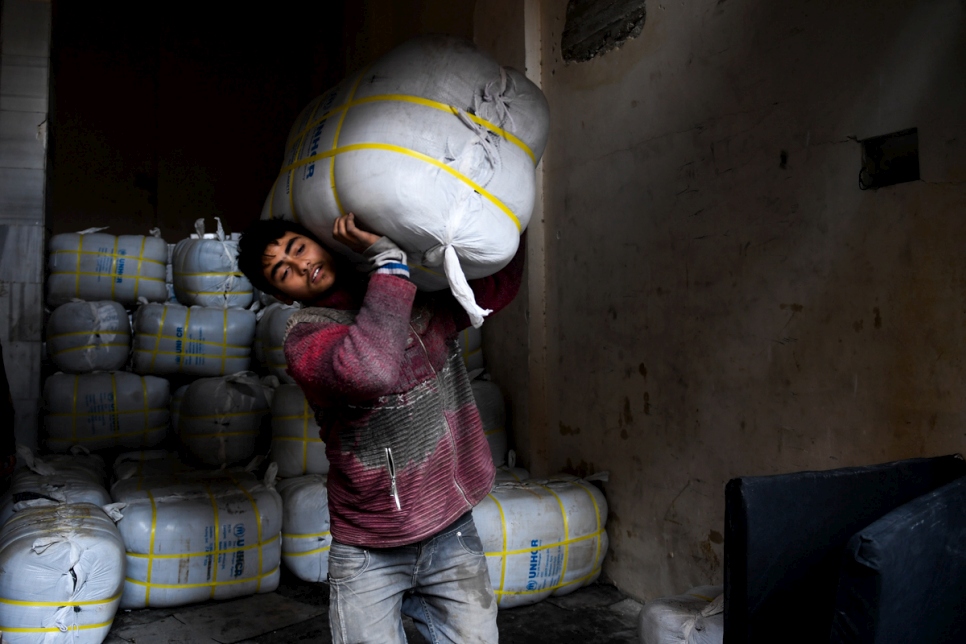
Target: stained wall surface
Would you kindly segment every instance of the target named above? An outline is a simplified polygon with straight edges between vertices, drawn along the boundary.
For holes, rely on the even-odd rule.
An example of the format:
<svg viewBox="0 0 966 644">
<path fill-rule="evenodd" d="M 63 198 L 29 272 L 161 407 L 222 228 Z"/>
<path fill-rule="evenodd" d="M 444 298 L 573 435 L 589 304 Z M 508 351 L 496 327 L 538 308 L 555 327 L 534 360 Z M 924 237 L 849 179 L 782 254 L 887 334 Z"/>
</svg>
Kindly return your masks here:
<svg viewBox="0 0 966 644">
<path fill-rule="evenodd" d="M 552 110 L 552 133 L 544 162 L 546 240 L 548 469 L 609 470 L 611 552 L 604 572 L 627 592 L 645 600 L 722 579 L 724 485 L 731 477 L 828 468 L 963 451 L 966 440 L 966 120 L 966 5 L 955 0 L 916 1 L 694 0 L 648 2 L 645 28 L 637 38 L 586 63 L 566 64 L 558 56 L 567 0 L 549 0 L 543 4 L 543 82 Z M 861 155 L 858 139 L 918 127 L 922 180 L 866 192 L 857 186 Z"/>
</svg>

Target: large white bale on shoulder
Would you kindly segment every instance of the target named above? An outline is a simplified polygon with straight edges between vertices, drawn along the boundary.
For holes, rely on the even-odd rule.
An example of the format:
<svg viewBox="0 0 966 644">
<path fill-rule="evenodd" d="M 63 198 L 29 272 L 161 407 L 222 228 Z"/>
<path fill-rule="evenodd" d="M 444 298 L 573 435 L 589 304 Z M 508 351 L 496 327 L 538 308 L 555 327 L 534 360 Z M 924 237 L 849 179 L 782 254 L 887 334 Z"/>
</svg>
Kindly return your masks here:
<svg viewBox="0 0 966 644">
<path fill-rule="evenodd" d="M 543 152 L 549 129 L 549 109 L 544 95 L 522 73 L 501 66 L 469 41 L 449 36 L 424 36 L 404 43 L 310 103 L 299 116 L 290 133 L 282 169 L 263 207 L 262 217 L 298 220 L 331 247 L 350 254 L 332 239 L 333 220 L 348 212 L 355 212 L 366 227 L 393 240 L 407 252 L 413 279 L 423 290 L 450 288 L 478 327 L 487 313 L 476 302 L 465 280 L 489 276 L 507 264 L 517 251 L 520 234 L 528 225 L 535 199 L 535 167 Z"/>
<path fill-rule="evenodd" d="M 128 306 L 134 306 L 140 298 L 160 303 L 167 299 L 165 280 L 167 257 L 167 243 L 158 237 L 138 235 L 124 235 L 118 236 L 102 233 L 65 233 L 52 236 L 48 244 L 48 260 L 47 301 L 49 305 L 60 306 L 76 298 L 88 301 L 113 300 Z"/>
<path fill-rule="evenodd" d="M 271 452 L 273 461 L 278 464 L 278 475 L 282 477 L 291 477 L 306 474 L 327 474 L 329 470 L 329 462 L 325 453 L 325 444 L 320 437 L 320 428 L 302 390 L 297 385 L 281 385 L 276 389 L 271 408 L 272 442 Z"/>
<path fill-rule="evenodd" d="M 594 486 L 582 479 L 568 481 L 552 481 L 528 480 L 521 483 L 499 483 L 473 510 L 473 516 L 485 550 L 490 578 L 500 607 L 505 608 L 535 603 L 552 595 L 564 595 L 593 582 L 599 577 L 608 542 L 605 526 L 607 518 L 607 503 L 602 493 Z"/>
<path fill-rule="evenodd" d="M 46 331 L 47 353 L 58 369 L 71 373 L 88 373 L 94 371 L 109 371 L 122 369 L 129 358 L 131 334 L 130 322 L 127 312 L 122 304 L 112 301 L 70 302 L 54 309 L 48 320 Z"/>
<path fill-rule="evenodd" d="M 212 479 L 156 486 L 146 479 L 146 487 L 135 485 L 135 479 L 120 481 L 111 489 L 115 501 L 127 504 L 118 525 L 127 551 L 126 578 L 120 606 L 125 609 L 178 606 L 206 601 L 227 599 L 274 591 L 278 586 L 281 555 L 282 502 L 280 496 L 271 485 L 246 477 L 231 481 Z"/>
<path fill-rule="evenodd" d="M 197 460 L 207 465 L 218 466 L 236 463 L 250 459 L 254 454 L 260 431 L 262 420 L 270 411 L 270 393 L 253 372 L 243 372 L 229 376 L 199 379 L 190 384 L 183 395 L 178 412 L 178 436 L 180 441 Z"/>
<path fill-rule="evenodd" d="M 217 308 L 248 307 L 254 299 L 252 283 L 238 270 L 237 259 L 238 242 L 225 234 L 220 220 L 217 216 L 217 233 L 205 233 L 204 219 L 197 220 L 195 226 L 198 233 L 178 242 L 173 252 L 172 269 L 173 284 L 178 301 L 186 305 L 197 305 Z"/>
<path fill-rule="evenodd" d="M 156 446 L 164 440 L 169 430 L 169 384 L 166 379 L 120 371 L 85 374 L 54 374 L 47 379 L 44 386 L 46 445 L 49 451 L 65 453 L 73 446 L 80 445 L 92 451 L 116 447 L 123 447 L 133 449 Z"/>
<path fill-rule="evenodd" d="M 140 306 L 135 313 L 132 368 L 136 373 L 161 375 L 179 373 L 188 375 L 207 376 L 225 375 L 247 370 L 250 365 L 251 347 L 255 331 L 255 312 L 243 309 L 231 309 L 151 303 Z"/>
<path fill-rule="evenodd" d="M 301 579 L 310 582 L 322 582 L 327 580 L 328 557 L 331 544 L 330 521 L 327 496 L 326 477 L 322 475 L 306 475 L 279 481 L 276 487 L 283 500 L 282 559 L 288 569 Z"/>
<path fill-rule="evenodd" d="M 481 419 L 485 436 L 489 445 L 494 466 L 502 466 L 506 461 L 508 442 L 506 427 L 506 404 L 499 386 L 491 381 L 479 379 L 475 379 L 471 383 L 472 390 Z"/>
<path fill-rule="evenodd" d="M 721 644 L 724 636 L 724 598 L 722 586 L 698 586 L 681 595 L 656 599 L 646 602 L 639 615 L 639 631 L 641 638 L 641 644 Z"/>
<path fill-rule="evenodd" d="M 120 533 L 111 518 L 95 504 L 79 503 L 27 509 L 14 515 L 0 531 L 0 628 L 3 633 L 3 642 L 13 644 L 98 644 L 106 639 L 118 607 L 124 580 L 124 546 Z"/>
<path fill-rule="evenodd" d="M 287 321 L 300 307 L 278 303 L 273 303 L 268 306 L 258 319 L 256 330 L 255 350 L 257 358 L 263 367 L 278 378 L 282 383 L 295 384 L 294 379 L 287 373 L 287 362 L 284 352 L 284 338 Z"/>
</svg>

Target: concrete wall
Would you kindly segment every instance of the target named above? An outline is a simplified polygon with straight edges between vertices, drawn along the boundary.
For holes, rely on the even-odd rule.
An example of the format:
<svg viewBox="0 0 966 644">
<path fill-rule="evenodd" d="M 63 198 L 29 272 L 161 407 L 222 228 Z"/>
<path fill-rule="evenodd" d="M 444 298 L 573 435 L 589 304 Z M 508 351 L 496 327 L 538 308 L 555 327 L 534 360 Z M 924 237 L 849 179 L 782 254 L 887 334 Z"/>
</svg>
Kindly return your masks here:
<svg viewBox="0 0 966 644">
<path fill-rule="evenodd" d="M 722 581 L 723 489 L 729 477 L 853 465 L 962 451 L 966 434 L 966 210 L 966 50 L 965 5 L 957 0 L 832 2 L 745 0 L 650 1 L 644 32 L 618 49 L 583 64 L 564 64 L 558 57 L 567 0 L 542 2 L 543 86 L 552 108 L 552 135 L 544 158 L 548 364 L 546 377 L 548 427 L 515 428 L 520 432 L 546 432 L 547 468 L 586 472 L 609 469 L 611 551 L 604 572 L 622 588 L 642 599 L 684 591 L 693 584 Z M 861 138 L 918 126 L 922 180 L 866 192 L 858 190 Z"/>
</svg>

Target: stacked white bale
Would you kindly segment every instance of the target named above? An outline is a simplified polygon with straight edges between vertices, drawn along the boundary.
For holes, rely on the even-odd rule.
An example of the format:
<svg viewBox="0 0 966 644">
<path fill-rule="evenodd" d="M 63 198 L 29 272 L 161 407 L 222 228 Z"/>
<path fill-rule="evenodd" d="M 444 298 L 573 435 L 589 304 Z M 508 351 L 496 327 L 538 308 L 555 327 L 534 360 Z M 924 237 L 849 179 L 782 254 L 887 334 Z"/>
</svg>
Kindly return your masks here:
<svg viewBox="0 0 966 644">
<path fill-rule="evenodd" d="M 284 384 L 296 384 L 287 371 L 287 362 L 284 352 L 284 345 L 285 327 L 291 315 L 297 311 L 300 307 L 276 303 L 268 306 L 261 314 L 257 323 L 255 349 L 259 363 Z"/>
<path fill-rule="evenodd" d="M 5 524 L 15 512 L 20 512 L 27 508 L 62 503 L 90 503 L 97 506 L 111 504 L 111 498 L 104 485 L 103 464 L 101 459 L 99 471 L 93 468 L 88 456 L 54 455 L 46 459 L 36 458 L 32 455 L 27 464 L 13 473 L 9 487 L 0 499 L 0 525 Z"/>
<path fill-rule="evenodd" d="M 217 216 L 217 233 L 205 233 L 204 219 L 198 219 L 195 224 L 197 234 L 192 234 L 189 238 L 179 241 L 175 248 L 173 258 L 173 284 L 178 301 L 186 305 L 197 305 L 216 308 L 247 307 L 253 302 L 253 288 L 249 280 L 239 271 L 237 263 L 238 235 L 226 236 L 221 223 Z"/>
<path fill-rule="evenodd" d="M 279 481 L 276 487 L 283 500 L 282 559 L 288 569 L 301 579 L 310 582 L 321 582 L 327 580 L 328 557 L 332 539 L 331 535 L 327 496 L 326 476 L 311 474 Z"/>
<path fill-rule="evenodd" d="M 0 529 L 0 631 L 6 644 L 98 644 L 106 638 L 119 605 L 124 579 L 125 551 L 122 538 L 112 519 L 99 506 L 82 503 L 31 508 L 18 512 Z"/>
<path fill-rule="evenodd" d="M 491 381 L 474 379 L 471 384 L 473 393 L 480 415 L 485 435 L 490 448 L 494 465 L 501 466 L 506 462 L 508 443 L 506 428 L 506 411 L 505 400 L 499 387 Z"/>
<path fill-rule="evenodd" d="M 167 243 L 158 237 L 138 235 L 113 235 L 95 232 L 55 234 L 49 241 L 47 299 L 48 305 L 59 306 L 75 299 L 90 301 L 112 300 L 133 307 L 141 297 L 153 302 L 166 301 L 165 270 L 167 255 Z"/>
<path fill-rule="evenodd" d="M 681 595 L 656 599 L 647 602 L 639 614 L 638 622 L 641 644 L 721 644 L 724 636 L 724 595 L 722 586 L 698 586 Z"/>
<path fill-rule="evenodd" d="M 332 239 L 333 220 L 346 212 L 365 213 L 367 227 L 396 241 L 408 254 L 414 280 L 422 289 L 439 290 L 448 286 L 469 314 L 474 326 L 479 326 L 487 312 L 477 305 L 466 280 L 491 275 L 511 261 L 531 215 L 535 193 L 535 168 L 545 146 L 549 128 L 549 109 L 541 91 L 520 72 L 503 67 L 469 42 L 449 36 L 426 36 L 405 43 L 311 102 L 301 113 L 290 132 L 283 167 L 263 207 L 262 218 L 296 219 L 335 249 L 349 251 Z"/>
<path fill-rule="evenodd" d="M 594 486 L 581 479 L 544 481 L 530 480 L 519 483 L 499 483 L 472 511 L 485 550 L 490 577 L 500 608 L 506 608 L 535 603 L 552 595 L 564 595 L 593 582 L 599 577 L 608 542 L 605 526 L 607 518 L 607 505 L 603 494 Z"/>
<path fill-rule="evenodd" d="M 214 376 L 234 373 L 248 369 L 256 322 L 254 312 L 242 309 L 219 309 L 207 307 L 152 303 L 139 306 L 135 315 L 132 368 L 136 373 L 164 375 L 177 373 L 200 376 Z"/>
<path fill-rule="evenodd" d="M 110 301 L 93 302 L 71 302 L 57 307 L 51 314 L 47 324 L 46 335 L 47 353 L 58 369 L 71 373 L 86 373 L 94 371 L 110 371 L 122 369 L 128 360 L 131 334 L 129 316 L 121 303 Z"/>
<path fill-rule="evenodd" d="M 184 394 L 187 390 L 189 385 L 183 385 L 172 393 L 169 406 L 170 412 L 170 425 L 173 433 L 177 436 L 180 431 L 180 409 Z"/>
<path fill-rule="evenodd" d="M 529 471 L 523 468 L 513 467 L 506 465 L 496 467 L 495 485 L 500 483 L 509 482 L 516 482 L 521 483 L 530 478 Z"/>
<path fill-rule="evenodd" d="M 254 454 L 260 432 L 262 420 L 270 411 L 271 388 L 262 385 L 255 373 L 243 372 L 229 376 L 199 379 L 189 385 L 182 398 L 178 414 L 178 439 L 196 459 L 207 465 L 218 466 L 241 462 L 250 459 Z"/>
<path fill-rule="evenodd" d="M 156 446 L 166 438 L 169 425 L 169 383 L 166 379 L 118 371 L 83 374 L 54 374 L 47 379 L 44 386 L 46 445 L 51 452 L 67 452 L 72 446 L 79 445 L 93 451 L 112 447 L 143 448 Z"/>
<path fill-rule="evenodd" d="M 120 606 L 125 609 L 178 606 L 212 600 L 221 600 L 274 591 L 278 587 L 281 556 L 282 500 L 271 483 L 260 482 L 249 476 L 233 476 L 231 472 L 206 472 L 207 477 L 198 480 L 182 475 L 178 483 L 166 478 L 126 479 L 115 484 L 111 491 L 116 502 L 126 504 L 118 524 L 127 552 L 126 577 Z"/>
<path fill-rule="evenodd" d="M 141 450 L 122 453 L 116 457 L 113 466 L 113 481 L 118 481 L 134 477 L 145 477 L 148 473 L 167 472 L 179 472 L 179 465 L 183 470 L 189 467 L 181 465 L 176 452 L 172 452 L 161 449 L 156 450 Z"/>
<path fill-rule="evenodd" d="M 280 385 L 275 392 L 271 407 L 272 419 L 272 444 L 271 449 L 272 459 L 278 466 L 278 475 L 282 477 L 292 477 L 307 474 L 327 474 L 329 470 L 329 462 L 325 454 L 325 444 L 320 437 L 320 429 L 313 412 L 300 388 L 295 385 Z"/>
<path fill-rule="evenodd" d="M 480 329 L 471 326 L 460 332 L 460 348 L 462 357 L 468 373 L 478 370 L 483 369 L 485 365 L 482 348 L 482 334 Z"/>
<path fill-rule="evenodd" d="M 202 469 L 183 462 L 175 452 L 160 452 L 157 457 L 148 457 L 138 460 L 128 460 L 115 466 L 115 482 L 111 489 L 112 498 L 116 498 L 118 494 L 128 493 L 132 490 L 142 490 L 180 484 L 190 482 L 200 484 L 216 481 L 227 482 L 256 481 L 255 475 L 246 467 L 229 467 L 221 469 Z"/>
</svg>

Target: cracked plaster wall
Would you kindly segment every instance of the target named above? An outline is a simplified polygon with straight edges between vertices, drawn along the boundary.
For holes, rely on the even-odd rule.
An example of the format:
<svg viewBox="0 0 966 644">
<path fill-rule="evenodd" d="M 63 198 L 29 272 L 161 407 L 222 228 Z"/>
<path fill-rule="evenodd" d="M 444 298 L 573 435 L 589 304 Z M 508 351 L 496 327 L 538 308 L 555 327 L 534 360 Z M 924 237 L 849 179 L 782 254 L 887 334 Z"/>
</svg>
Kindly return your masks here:
<svg viewBox="0 0 966 644">
<path fill-rule="evenodd" d="M 957 0 L 911 1 L 703 0 L 649 1 L 643 33 L 620 48 L 585 63 L 565 64 L 558 55 L 567 0 L 543 1 L 543 83 L 553 112 L 550 144 L 544 159 L 547 297 L 547 436 L 523 458 L 546 449 L 546 470 L 609 471 L 611 549 L 604 574 L 641 600 L 677 593 L 697 584 L 722 581 L 724 485 L 731 477 L 846 466 L 962 451 L 966 437 L 966 216 L 966 5 Z M 918 126 L 922 180 L 870 192 L 857 189 L 861 138 Z M 516 427 L 531 439 L 542 430 Z"/>
</svg>

